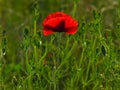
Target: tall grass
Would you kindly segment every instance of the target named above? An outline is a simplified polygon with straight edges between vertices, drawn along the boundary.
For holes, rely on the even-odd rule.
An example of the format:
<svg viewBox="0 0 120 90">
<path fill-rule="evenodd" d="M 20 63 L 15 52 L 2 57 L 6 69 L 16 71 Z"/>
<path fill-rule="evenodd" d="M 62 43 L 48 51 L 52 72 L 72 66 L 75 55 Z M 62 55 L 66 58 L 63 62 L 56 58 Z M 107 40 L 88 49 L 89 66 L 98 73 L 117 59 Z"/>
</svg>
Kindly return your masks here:
<svg viewBox="0 0 120 90">
<path fill-rule="evenodd" d="M 37 28 L 38 27 L 37 22 L 41 16 L 39 9 L 38 3 L 35 2 L 33 9 L 33 21 L 32 26 L 25 26 L 25 27 L 22 33 L 22 39 L 19 43 L 20 50 L 14 55 L 16 56 L 19 51 L 21 57 L 16 58 L 10 54 L 12 52 L 9 48 L 9 39 L 5 32 L 4 27 L 0 26 L 0 89 L 3 90 L 119 90 L 120 86 L 120 20 L 119 22 L 120 16 L 120 12 L 118 8 L 116 11 L 116 16 L 118 19 L 114 28 L 114 32 L 112 28 L 105 29 L 104 21 L 104 17 L 102 13 L 98 10 L 91 10 L 92 15 L 88 22 L 88 17 L 83 16 L 79 17 L 77 10 L 77 6 L 78 0 L 75 0 L 73 7 L 74 7 L 71 15 L 78 20 L 79 24 L 78 31 L 75 35 L 67 35 L 64 33 L 56 33 L 47 37 L 43 36 L 42 31 Z M 8 58 L 7 53 L 9 53 L 9 57 Z M 55 2 L 50 2 L 53 3 Z"/>
</svg>

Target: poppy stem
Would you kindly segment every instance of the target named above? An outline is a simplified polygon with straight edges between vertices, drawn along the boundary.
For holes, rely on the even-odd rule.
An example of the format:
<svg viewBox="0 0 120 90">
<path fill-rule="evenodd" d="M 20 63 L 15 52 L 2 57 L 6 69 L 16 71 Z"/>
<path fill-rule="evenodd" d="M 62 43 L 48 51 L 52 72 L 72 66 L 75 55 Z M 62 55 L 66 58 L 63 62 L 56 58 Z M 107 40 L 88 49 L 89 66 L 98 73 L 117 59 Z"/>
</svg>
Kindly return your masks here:
<svg viewBox="0 0 120 90">
<path fill-rule="evenodd" d="M 72 14 L 73 17 L 75 17 L 76 12 L 77 8 L 77 4 L 79 0 L 74 0 L 74 4 Z"/>
<path fill-rule="evenodd" d="M 37 48 L 35 44 L 34 43 L 33 49 L 34 47 L 34 60 L 36 63 L 37 57 Z M 36 22 L 38 21 L 34 20 L 34 39 L 36 39 Z"/>
<path fill-rule="evenodd" d="M 59 81 L 57 75 L 58 77 L 57 73 L 58 75 L 58 69 L 60 58 L 60 40 L 61 42 L 60 37 L 61 37 L 60 34 L 56 36 L 56 40 L 57 39 L 55 44 L 56 44 L 57 47 L 55 48 L 57 49 L 56 52 L 57 53 L 56 57 L 53 62 L 54 62 L 53 70 L 52 74 L 53 86 L 53 90 L 59 90 L 59 82 L 58 84 Z"/>
<path fill-rule="evenodd" d="M 61 34 L 58 35 L 57 44 L 58 44 L 57 47 L 58 51 L 58 55 L 56 61 L 56 68 L 58 68 L 60 60 L 60 46 L 61 38 Z"/>
<path fill-rule="evenodd" d="M 39 16 L 39 12 L 38 8 L 39 8 L 38 2 L 35 2 L 34 5 L 34 17 L 33 15 L 34 19 L 34 36 L 36 36 L 36 28 L 37 20 Z"/>
<path fill-rule="evenodd" d="M 61 51 L 60 53 L 61 49 L 60 51 L 61 42 L 61 38 L 62 36 L 61 35 L 63 34 L 59 33 L 59 35 L 57 37 L 57 51 L 58 55 L 57 53 L 57 58 L 55 62 L 55 65 L 54 70 L 55 68 L 54 73 L 55 74 L 54 77 L 55 75 L 54 82 L 55 82 L 54 86 L 54 90 L 59 90 L 59 81 L 58 77 L 56 77 L 58 73 L 56 73 L 58 70 L 58 68 L 60 64 L 60 55 Z M 57 81 L 57 82 L 56 83 L 56 81 Z"/>
<path fill-rule="evenodd" d="M 25 52 L 26 63 L 26 67 L 28 75 L 30 76 L 30 71 L 31 73 L 30 69 L 28 57 L 28 51 Z M 29 77 L 27 81 L 28 87 L 29 90 L 31 90 L 32 89 L 31 84 L 31 78 Z"/>
<path fill-rule="evenodd" d="M 37 22 L 38 21 L 34 20 L 34 37 L 36 37 L 36 26 Z"/>
<path fill-rule="evenodd" d="M 34 22 L 34 31 L 33 35 L 34 33 L 33 37 L 34 35 L 34 39 L 36 42 L 36 37 L 37 33 L 36 29 L 37 25 L 37 20 L 39 16 L 39 6 L 37 0 L 34 4 L 34 11 L 33 15 L 34 19 L 33 24 Z M 37 57 L 37 47 L 35 42 L 33 46 L 34 50 L 34 59 L 36 65 Z"/>
</svg>

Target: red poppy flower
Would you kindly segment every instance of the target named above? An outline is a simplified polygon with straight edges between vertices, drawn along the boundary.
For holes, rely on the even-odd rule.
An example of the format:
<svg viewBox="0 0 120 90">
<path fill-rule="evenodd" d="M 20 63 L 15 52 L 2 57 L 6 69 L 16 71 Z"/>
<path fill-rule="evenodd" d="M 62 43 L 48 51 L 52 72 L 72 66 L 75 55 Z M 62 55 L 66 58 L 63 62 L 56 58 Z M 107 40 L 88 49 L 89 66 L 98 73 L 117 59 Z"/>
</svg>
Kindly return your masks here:
<svg viewBox="0 0 120 90">
<path fill-rule="evenodd" d="M 69 15 L 62 12 L 54 12 L 56 13 L 49 14 L 45 19 L 43 22 L 43 28 L 44 26 L 43 33 L 45 36 L 55 33 L 53 32 L 65 32 L 67 34 L 75 34 L 77 31 L 78 26 L 78 22 Z"/>
</svg>

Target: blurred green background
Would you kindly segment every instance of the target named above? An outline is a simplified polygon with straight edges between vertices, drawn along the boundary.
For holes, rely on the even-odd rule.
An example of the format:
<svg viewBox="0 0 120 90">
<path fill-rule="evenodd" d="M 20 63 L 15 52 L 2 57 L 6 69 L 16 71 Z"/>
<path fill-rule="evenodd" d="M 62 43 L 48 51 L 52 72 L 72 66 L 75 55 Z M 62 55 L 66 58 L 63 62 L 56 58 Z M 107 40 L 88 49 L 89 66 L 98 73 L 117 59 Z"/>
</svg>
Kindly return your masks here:
<svg viewBox="0 0 120 90">
<path fill-rule="evenodd" d="M 17 63 L 22 60 L 24 60 L 25 56 L 25 53 L 23 49 L 21 49 L 21 45 L 24 41 L 24 33 L 23 33 L 26 27 L 30 30 L 30 35 L 33 35 L 33 30 L 34 26 L 33 19 L 34 21 L 33 14 L 33 7 L 36 2 L 38 2 L 39 8 L 39 17 L 37 21 L 37 31 L 42 33 L 42 22 L 47 15 L 54 12 L 59 11 L 65 12 L 66 13 L 70 15 L 73 15 L 73 11 L 76 11 L 74 17 L 81 25 L 80 21 L 83 24 L 87 24 L 88 27 L 85 28 L 88 35 L 90 31 L 89 22 L 95 24 L 95 19 L 93 14 L 93 10 L 100 12 L 102 15 L 102 25 L 104 25 L 100 27 L 103 33 L 102 33 L 104 38 L 107 38 L 106 40 L 106 44 L 111 44 L 107 46 L 109 48 L 113 47 L 113 53 L 109 52 L 109 53 L 113 54 L 117 54 L 113 56 L 111 62 L 107 64 L 112 64 L 113 65 L 108 65 L 108 71 L 110 70 L 112 71 L 109 73 L 105 73 L 107 77 L 106 81 L 102 80 L 103 84 L 111 79 L 111 76 L 113 79 L 113 81 L 109 81 L 111 82 L 115 82 L 115 84 L 120 81 L 117 79 L 120 77 L 112 76 L 111 75 L 112 72 L 112 75 L 118 75 L 119 73 L 119 65 L 117 60 L 118 58 L 119 60 L 120 46 L 120 35 L 117 30 L 120 30 L 120 28 L 116 30 L 117 26 L 120 26 L 120 0 L 0 0 L 0 51 L 0 60 L 3 62 L 0 62 L 0 72 L 5 72 L 1 74 L 0 75 L 0 79 L 7 83 L 13 74 L 14 77 L 14 73 L 10 73 L 13 69 L 13 71 L 18 73 L 20 65 L 15 63 L 17 62 Z M 73 55 L 76 57 L 80 55 L 80 53 L 76 49 L 81 50 L 76 47 L 75 52 Z M 43 42 L 49 39 L 50 41 L 51 37 L 45 38 L 42 34 L 42 44 L 46 44 Z M 102 66 L 100 68 L 100 72 L 104 72 L 104 68 L 106 69 L 107 65 L 104 67 L 104 63 L 103 66 L 100 64 L 98 65 Z M 79 24 L 79 29 L 78 33 L 80 33 L 82 37 L 83 36 L 84 36 L 81 30 L 83 27 L 81 28 Z M 1 53 L 2 54 L 1 52 L 4 47 L 6 50 L 4 55 L 2 57 Z M 86 51 L 88 52 L 88 56 L 92 54 L 89 54 L 89 51 L 92 50 L 89 46 Z M 73 10 L 75 5 L 74 2 L 77 2 L 76 10 Z M 1 45 L 2 40 L 5 40 L 4 45 Z M 104 53 L 106 53 L 105 47 L 103 45 Z M 119 82 L 116 86 L 114 87 L 119 87 Z M 44 46 L 41 50 L 45 51 Z M 116 55 L 117 59 L 113 60 Z M 85 61 L 87 64 L 89 59 Z M 91 34 L 95 33 L 96 36 L 98 34 L 94 32 Z M 3 30 L 5 35 L 3 37 Z M 108 59 L 106 59 L 105 60 L 103 56 L 103 61 Z M 4 77 L 6 77 L 6 80 L 4 80 Z M 91 38 L 88 37 L 90 41 Z M 86 54 L 85 52 L 84 56 L 84 58 Z M 86 63 L 85 68 L 87 68 L 86 65 L 87 65 Z M 76 35 L 75 39 L 78 36 Z M 48 74 L 45 71 L 44 73 Z M 97 28 L 93 28 L 91 29 L 95 29 Z M 109 36 L 110 38 L 109 40 L 108 38 Z M 79 39 L 82 41 L 80 37 Z M 74 71 L 74 67 L 72 67 L 73 69 Z M 14 67 L 12 66 L 17 65 Z M 24 79 L 19 79 L 21 80 L 25 79 L 23 78 Z M 82 44 L 84 44 L 83 41 Z M 108 83 L 106 85 L 110 83 L 108 82 Z M 109 87 L 109 86 L 110 85 L 106 86 Z M 98 30 L 93 30 L 96 31 Z M 108 62 L 110 61 L 105 61 Z M 84 73 L 83 76 L 84 78 Z M 5 85 L 7 84 L 2 84 Z"/>
<path fill-rule="evenodd" d="M 6 30 L 7 44 L 7 55 L 4 57 L 9 61 L 22 58 L 21 57 L 20 46 L 22 40 L 23 34 L 23 30 L 27 25 L 30 29 L 32 33 L 33 31 L 33 20 L 32 11 L 35 0 L 0 0 L 0 26 L 2 27 L 0 32 L 2 33 L 2 30 Z M 93 19 L 93 15 L 92 10 L 97 10 L 101 12 L 103 16 L 103 20 L 104 26 L 106 30 L 109 29 L 114 31 L 115 26 L 118 20 L 117 14 L 116 11 L 120 6 L 119 5 L 118 0 L 75 0 L 77 1 L 77 5 L 76 16 L 75 18 L 79 20 L 79 23 L 81 19 L 84 18 L 88 21 Z M 45 17 L 50 13 L 57 11 L 62 11 L 72 15 L 73 5 L 74 5 L 73 0 L 37 0 L 39 4 L 39 8 L 40 14 L 39 18 L 37 22 L 37 29 L 38 31 L 42 31 L 42 22 Z"/>
</svg>

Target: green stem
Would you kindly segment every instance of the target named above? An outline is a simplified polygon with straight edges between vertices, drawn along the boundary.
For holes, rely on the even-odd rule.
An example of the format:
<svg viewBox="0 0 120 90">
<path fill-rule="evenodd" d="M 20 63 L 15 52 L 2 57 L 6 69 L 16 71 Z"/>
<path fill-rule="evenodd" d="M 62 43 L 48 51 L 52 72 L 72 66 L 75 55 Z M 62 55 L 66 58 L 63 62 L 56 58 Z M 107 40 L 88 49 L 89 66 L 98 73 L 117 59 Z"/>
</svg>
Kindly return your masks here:
<svg viewBox="0 0 120 90">
<path fill-rule="evenodd" d="M 56 59 L 54 60 L 54 64 L 55 66 L 53 68 L 53 77 L 54 85 L 53 83 L 54 89 L 55 90 L 59 90 L 59 81 L 58 81 L 56 76 L 58 76 L 55 74 L 59 74 L 56 72 L 58 72 L 58 68 L 60 65 L 60 54 L 61 50 L 60 50 L 61 36 L 63 34 L 59 34 L 57 38 L 57 47 L 56 48 L 58 49 L 57 54 L 58 52 Z"/>
<path fill-rule="evenodd" d="M 37 23 L 35 19 L 34 21 L 34 38 L 36 35 L 36 23 Z"/>
<path fill-rule="evenodd" d="M 36 64 L 37 58 L 37 49 L 35 45 L 34 46 L 34 60 Z"/>
<path fill-rule="evenodd" d="M 93 46 L 92 49 L 90 56 L 91 54 L 91 60 L 90 58 L 89 62 L 86 73 L 86 77 L 85 81 L 87 81 L 89 75 L 90 67 L 94 66 L 94 62 L 93 64 L 95 56 L 95 49 L 96 41 L 96 37 L 91 41 L 94 42 L 92 45 Z M 93 68 L 92 67 L 92 69 L 93 69 Z"/>
<path fill-rule="evenodd" d="M 30 75 L 30 69 L 28 57 L 28 52 L 26 50 L 25 56 L 26 54 L 25 58 L 26 56 L 26 68 L 28 75 L 28 82 L 27 80 L 29 90 L 32 90 L 31 83 L 31 77 L 29 77 Z"/>
<path fill-rule="evenodd" d="M 34 60 L 36 64 L 37 58 L 37 48 L 35 44 L 34 43 L 33 49 L 34 47 Z M 37 23 L 35 19 L 34 21 L 34 37 L 36 40 L 36 23 Z"/>
<path fill-rule="evenodd" d="M 72 16 L 75 17 L 76 10 L 77 6 L 76 1 L 74 1 L 74 4 Z"/>
<path fill-rule="evenodd" d="M 27 50 L 25 53 L 26 57 L 25 55 L 26 59 L 26 64 L 27 72 L 29 72 L 29 63 L 28 59 Z"/>
<path fill-rule="evenodd" d="M 86 33 L 84 33 L 83 40 L 83 49 L 81 55 L 79 67 L 80 68 L 82 64 L 84 56 L 85 49 L 86 47 L 86 43 L 85 39 Z"/>
</svg>

